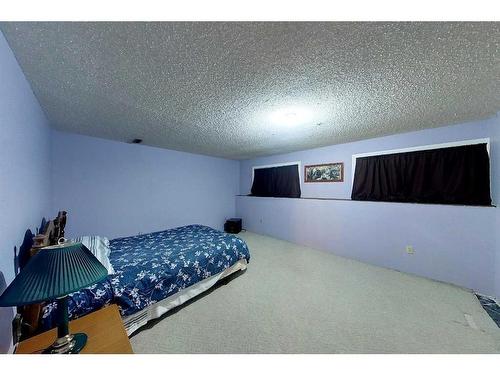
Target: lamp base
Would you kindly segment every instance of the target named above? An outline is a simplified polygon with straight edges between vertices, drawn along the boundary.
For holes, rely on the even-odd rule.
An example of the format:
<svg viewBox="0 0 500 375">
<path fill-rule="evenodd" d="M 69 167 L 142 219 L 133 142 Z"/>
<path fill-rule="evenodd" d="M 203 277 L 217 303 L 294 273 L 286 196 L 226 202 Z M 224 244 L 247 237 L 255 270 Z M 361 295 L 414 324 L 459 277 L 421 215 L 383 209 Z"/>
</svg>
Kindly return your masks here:
<svg viewBox="0 0 500 375">
<path fill-rule="evenodd" d="M 69 334 L 65 336 L 59 338 L 49 347 L 43 351 L 43 354 L 76 354 L 80 352 L 84 348 L 87 341 L 87 335 L 83 333 L 76 333 L 74 334 Z"/>
</svg>

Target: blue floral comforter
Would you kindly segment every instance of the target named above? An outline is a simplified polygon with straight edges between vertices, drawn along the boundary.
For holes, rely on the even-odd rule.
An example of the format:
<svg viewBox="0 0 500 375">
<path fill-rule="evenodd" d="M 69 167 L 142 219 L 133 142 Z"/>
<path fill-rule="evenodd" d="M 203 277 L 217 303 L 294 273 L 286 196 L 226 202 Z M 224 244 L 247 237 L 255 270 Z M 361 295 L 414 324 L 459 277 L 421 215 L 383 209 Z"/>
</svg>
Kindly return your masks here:
<svg viewBox="0 0 500 375">
<path fill-rule="evenodd" d="M 110 240 L 111 253 L 109 259 L 115 270 L 115 274 L 101 282 L 70 295 L 69 302 L 69 319 L 74 319 L 96 310 L 112 302 L 118 304 L 123 317 L 141 310 L 229 267 L 244 258 L 249 262 L 250 256 L 246 243 L 238 237 L 202 225 L 192 225 L 163 231 Z M 51 302 L 44 307 L 42 322 L 42 327 L 46 330 L 55 326 L 55 302 Z"/>
</svg>

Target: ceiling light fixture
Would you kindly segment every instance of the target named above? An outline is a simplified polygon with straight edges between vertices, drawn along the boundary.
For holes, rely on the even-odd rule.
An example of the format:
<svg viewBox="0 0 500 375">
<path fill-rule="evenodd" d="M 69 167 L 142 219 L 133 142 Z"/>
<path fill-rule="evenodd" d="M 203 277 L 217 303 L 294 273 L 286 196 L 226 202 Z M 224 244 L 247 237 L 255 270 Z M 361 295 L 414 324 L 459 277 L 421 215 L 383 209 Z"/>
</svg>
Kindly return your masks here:
<svg viewBox="0 0 500 375">
<path fill-rule="evenodd" d="M 303 125 L 308 123 L 312 121 L 313 116 L 311 111 L 306 108 L 300 107 L 291 107 L 289 108 L 283 108 L 275 111 L 270 114 L 270 120 L 272 124 L 280 126 L 292 126 Z"/>
</svg>

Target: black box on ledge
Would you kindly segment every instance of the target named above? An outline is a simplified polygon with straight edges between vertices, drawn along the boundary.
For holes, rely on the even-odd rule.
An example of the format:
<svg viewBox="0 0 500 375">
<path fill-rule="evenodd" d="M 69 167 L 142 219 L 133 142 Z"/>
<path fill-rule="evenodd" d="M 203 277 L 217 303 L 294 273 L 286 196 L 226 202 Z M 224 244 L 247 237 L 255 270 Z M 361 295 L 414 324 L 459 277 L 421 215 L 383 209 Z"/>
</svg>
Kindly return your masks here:
<svg viewBox="0 0 500 375">
<path fill-rule="evenodd" d="M 240 218 L 229 218 L 231 219 L 227 219 L 224 225 L 224 231 L 228 233 L 232 233 L 235 234 L 241 232 L 242 228 L 242 219 Z"/>
</svg>

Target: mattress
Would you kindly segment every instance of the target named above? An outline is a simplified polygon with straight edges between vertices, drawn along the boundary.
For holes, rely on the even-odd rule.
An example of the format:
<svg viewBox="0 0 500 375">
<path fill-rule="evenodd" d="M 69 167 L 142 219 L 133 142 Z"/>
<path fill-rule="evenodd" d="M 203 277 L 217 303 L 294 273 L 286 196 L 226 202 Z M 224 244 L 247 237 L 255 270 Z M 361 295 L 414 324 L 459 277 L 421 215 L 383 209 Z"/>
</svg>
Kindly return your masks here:
<svg viewBox="0 0 500 375">
<path fill-rule="evenodd" d="M 131 316 L 149 308 L 174 295 L 183 296 L 182 292 L 194 285 L 205 280 L 215 280 L 214 283 L 225 274 L 224 270 L 243 269 L 250 258 L 248 247 L 241 238 L 201 225 L 191 225 L 163 231 L 110 240 L 111 253 L 109 258 L 116 272 L 103 281 L 70 295 L 68 306 L 70 319 L 74 319 L 96 310 L 110 303 L 116 303 L 124 320 Z M 55 315 L 56 303 L 52 302 L 43 307 L 42 328 L 47 329 L 56 326 Z M 156 313 L 150 316 L 158 317 Z"/>
<path fill-rule="evenodd" d="M 219 273 L 190 286 L 156 303 L 151 305 L 146 308 L 131 315 L 122 318 L 126 332 L 130 335 L 149 321 L 160 317 L 170 310 L 186 302 L 190 299 L 200 294 L 209 289 L 219 281 L 228 276 L 240 270 L 246 269 L 247 265 L 247 260 L 243 258 L 238 261 L 230 267 Z"/>
</svg>

